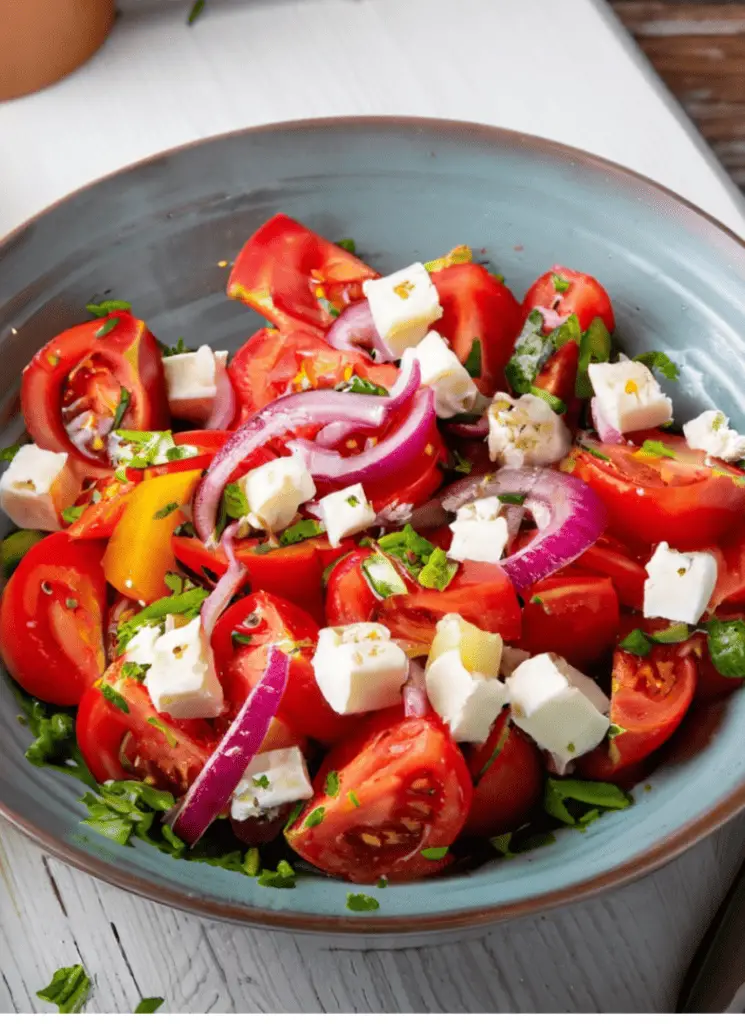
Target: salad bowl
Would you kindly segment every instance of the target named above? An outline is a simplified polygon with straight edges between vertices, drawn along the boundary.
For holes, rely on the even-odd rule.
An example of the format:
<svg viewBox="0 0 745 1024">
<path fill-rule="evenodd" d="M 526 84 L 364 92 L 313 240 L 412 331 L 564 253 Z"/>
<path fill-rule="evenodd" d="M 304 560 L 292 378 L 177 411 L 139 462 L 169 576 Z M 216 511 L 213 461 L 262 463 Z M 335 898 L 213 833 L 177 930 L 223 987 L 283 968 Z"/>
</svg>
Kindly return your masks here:
<svg viewBox="0 0 745 1024">
<path fill-rule="evenodd" d="M 274 125 L 214 138 L 162 154 L 84 188 L 19 228 L 0 245 L 1 443 L 10 444 L 21 432 L 17 392 L 22 369 L 50 336 L 75 323 L 93 296 L 117 295 L 129 300 L 159 338 L 172 344 L 179 337 L 235 352 L 261 323 L 257 315 L 224 298 L 229 265 L 245 239 L 279 209 L 329 238 L 353 236 L 368 262 L 385 272 L 447 251 L 462 241 L 491 261 L 518 295 L 544 268 L 560 261 L 600 278 L 615 302 L 619 339 L 629 355 L 656 349 L 676 359 L 681 377 L 667 388 L 681 422 L 712 406 L 725 411 L 737 429 L 745 428 L 741 397 L 745 371 L 745 248 L 730 231 L 661 186 L 588 154 L 533 137 L 471 124 L 416 119 L 353 118 Z M 691 733 L 633 794 L 635 804 L 621 814 L 606 814 L 585 831 L 562 828 L 552 844 L 457 875 L 391 886 L 376 894 L 380 907 L 374 913 L 358 914 L 344 902 L 349 884 L 317 875 L 304 875 L 293 889 L 262 887 L 246 875 L 170 858 L 142 843 L 118 847 L 82 824 L 81 784 L 63 775 L 34 768 L 23 755 L 29 741 L 10 687 L 0 686 L 0 813 L 45 849 L 76 867 L 140 895 L 210 917 L 278 929 L 333 933 L 432 933 L 478 926 L 566 904 L 632 880 L 663 864 L 745 808 L 745 694 L 737 692 L 714 713 L 693 711 Z"/>
</svg>

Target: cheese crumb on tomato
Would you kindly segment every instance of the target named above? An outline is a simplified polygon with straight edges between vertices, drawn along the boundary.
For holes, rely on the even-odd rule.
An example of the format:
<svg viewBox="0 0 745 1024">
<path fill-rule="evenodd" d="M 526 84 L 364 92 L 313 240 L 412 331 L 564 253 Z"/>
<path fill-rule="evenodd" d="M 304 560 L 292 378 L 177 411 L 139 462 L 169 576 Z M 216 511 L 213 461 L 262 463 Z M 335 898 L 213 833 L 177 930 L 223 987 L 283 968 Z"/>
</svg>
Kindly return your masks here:
<svg viewBox="0 0 745 1024">
<path fill-rule="evenodd" d="M 728 416 L 718 410 L 704 412 L 683 426 L 683 432 L 689 446 L 694 449 L 704 451 L 709 455 L 732 463 L 745 458 L 745 436 L 730 428 Z"/>
</svg>

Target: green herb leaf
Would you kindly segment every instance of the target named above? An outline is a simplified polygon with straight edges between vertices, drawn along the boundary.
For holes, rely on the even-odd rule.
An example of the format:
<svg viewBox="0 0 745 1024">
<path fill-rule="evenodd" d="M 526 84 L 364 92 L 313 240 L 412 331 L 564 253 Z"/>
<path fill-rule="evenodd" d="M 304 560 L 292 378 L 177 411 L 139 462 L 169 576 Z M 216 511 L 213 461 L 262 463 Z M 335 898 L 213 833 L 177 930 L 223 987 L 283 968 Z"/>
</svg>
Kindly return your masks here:
<svg viewBox="0 0 745 1024">
<path fill-rule="evenodd" d="M 456 473 L 467 475 L 473 470 L 473 464 L 470 460 L 466 459 L 455 449 L 453 453 L 454 464 L 453 468 Z"/>
<path fill-rule="evenodd" d="M 96 784 L 82 757 L 76 741 L 74 718 L 65 710 L 40 702 L 24 693 L 20 688 L 12 684 L 13 693 L 23 713 L 23 721 L 35 738 L 25 752 L 25 756 L 29 763 L 36 767 L 52 769 L 75 778 L 87 785 L 95 786 Z"/>
<path fill-rule="evenodd" d="M 325 806 L 319 806 L 310 813 L 305 819 L 303 823 L 305 828 L 313 828 L 322 823 L 325 815 Z"/>
<path fill-rule="evenodd" d="M 185 581 L 183 577 L 175 572 L 169 571 L 164 574 L 164 582 L 173 595 L 179 596 L 183 592 Z"/>
<path fill-rule="evenodd" d="M 153 520 L 161 520 L 165 519 L 179 509 L 179 503 L 174 501 L 167 504 L 153 514 Z"/>
<path fill-rule="evenodd" d="M 195 0 L 190 10 L 187 20 L 188 25 L 192 26 L 197 20 L 203 12 L 206 0 Z"/>
<path fill-rule="evenodd" d="M 265 774 L 258 777 L 253 777 L 252 782 L 253 786 L 262 789 L 268 789 L 270 785 L 270 780 Z"/>
<path fill-rule="evenodd" d="M 231 640 L 234 645 L 241 646 L 250 646 L 253 642 L 253 634 L 246 634 L 236 630 L 231 632 Z"/>
<path fill-rule="evenodd" d="M 348 793 L 348 797 L 350 801 L 355 808 L 358 808 L 362 805 L 354 790 L 350 790 Z"/>
<path fill-rule="evenodd" d="M 663 376 L 672 381 L 676 381 L 679 376 L 679 368 L 665 353 L 658 351 L 652 351 L 635 356 L 633 360 L 641 363 L 650 369 L 659 371 Z"/>
<path fill-rule="evenodd" d="M 579 356 L 575 392 L 576 396 L 580 398 L 591 398 L 594 393 L 589 377 L 588 369 L 591 364 L 603 363 L 609 361 L 612 349 L 612 341 L 611 336 L 602 318 L 596 317 L 582 335 L 579 345 Z"/>
<path fill-rule="evenodd" d="M 144 997 L 138 1004 L 134 1011 L 135 1014 L 154 1014 L 163 1004 L 165 1000 L 161 997 Z"/>
<path fill-rule="evenodd" d="M 550 335 L 546 336 L 543 332 L 544 318 L 538 310 L 533 310 L 528 316 L 513 348 L 513 353 L 505 369 L 505 375 L 513 391 L 517 394 L 525 394 L 529 392 L 540 369 L 554 350 L 554 343 Z"/>
<path fill-rule="evenodd" d="M 229 518 L 236 520 L 240 519 L 248 515 L 250 511 L 249 503 L 244 491 L 237 482 L 227 484 L 223 493 L 222 503 L 226 514 Z"/>
<path fill-rule="evenodd" d="M 130 392 L 122 386 L 120 389 L 120 399 L 114 414 L 113 427 L 114 431 L 119 428 L 130 404 L 131 398 Z"/>
<path fill-rule="evenodd" d="M 108 702 L 126 714 L 130 713 L 129 705 L 123 696 L 116 691 L 113 687 L 106 683 L 102 683 L 99 688 L 102 695 Z M 134 665 L 139 670 L 141 666 Z M 135 663 L 126 663 L 132 665 Z"/>
<path fill-rule="evenodd" d="M 689 638 L 690 632 L 688 625 L 684 623 L 672 623 L 667 627 L 648 634 L 650 640 L 655 643 L 660 644 L 674 644 L 683 642 Z"/>
<path fill-rule="evenodd" d="M 246 853 L 244 861 L 244 872 L 250 877 L 257 877 L 261 871 L 260 860 L 260 850 L 256 847 L 251 847 Z"/>
<path fill-rule="evenodd" d="M 571 282 L 560 274 L 552 273 L 551 279 L 555 290 L 561 294 L 563 294 L 571 287 Z"/>
<path fill-rule="evenodd" d="M 465 369 L 472 378 L 477 378 L 481 376 L 482 372 L 482 344 L 480 338 L 474 338 L 472 342 L 471 349 L 468 356 L 463 364 Z"/>
<path fill-rule="evenodd" d="M 354 239 L 350 238 L 346 238 L 338 241 L 334 244 L 352 254 L 356 254 L 356 245 Z"/>
<path fill-rule="evenodd" d="M 374 593 L 383 600 L 395 594 L 407 594 L 408 590 L 404 581 L 395 568 L 392 562 L 382 554 L 374 553 L 361 563 L 362 572 Z"/>
<path fill-rule="evenodd" d="M 511 849 L 511 844 L 513 836 L 513 832 L 509 832 L 495 837 L 491 837 L 489 841 L 493 848 L 505 858 L 510 859 L 516 855 Z"/>
<path fill-rule="evenodd" d="M 113 331 L 120 322 L 120 318 L 114 316 L 108 318 L 98 329 L 95 333 L 95 338 L 101 338 L 105 337 Z"/>
<path fill-rule="evenodd" d="M 645 440 L 641 447 L 641 451 L 654 456 L 676 459 L 676 451 L 663 442 L 654 440 Z"/>
<path fill-rule="evenodd" d="M 37 997 L 46 1002 L 51 1003 L 57 1006 L 61 1014 L 73 1014 L 80 1013 L 89 996 L 91 984 L 83 966 L 79 964 L 71 967 L 61 968 L 54 972 L 51 982 L 47 986 L 36 993 Z"/>
<path fill-rule="evenodd" d="M 131 304 L 125 301 L 117 300 L 106 300 L 99 303 L 92 302 L 86 305 L 86 309 L 93 317 L 98 318 L 108 317 L 110 313 L 119 312 L 127 312 L 131 311 Z"/>
<path fill-rule="evenodd" d="M 498 495 L 498 499 L 502 504 L 506 504 L 518 506 L 522 506 L 525 501 L 526 495 L 518 493 L 513 493 L 509 492 Z"/>
<path fill-rule="evenodd" d="M 281 860 L 278 865 L 276 871 L 263 870 L 258 878 L 258 884 L 265 887 L 288 889 L 295 889 L 296 881 L 296 876 L 294 871 L 286 860 Z"/>
<path fill-rule="evenodd" d="M 422 586 L 429 589 L 435 589 L 442 592 L 450 585 L 459 568 L 459 563 L 448 559 L 444 550 L 440 548 L 435 548 L 417 577 L 418 583 Z"/>
<path fill-rule="evenodd" d="M 119 655 L 123 654 L 127 645 L 134 637 L 139 628 L 145 625 L 158 625 L 164 623 L 167 615 L 179 615 L 191 619 L 198 615 L 202 605 L 209 593 L 201 587 L 193 587 L 180 594 L 160 599 L 142 610 L 119 626 L 117 651 Z"/>
<path fill-rule="evenodd" d="M 379 548 L 387 554 L 396 558 L 414 574 L 418 574 L 425 565 L 435 550 L 434 545 L 415 531 L 410 525 L 406 524 L 402 530 L 387 534 L 379 539 L 378 544 Z"/>
<path fill-rule="evenodd" d="M 0 559 L 5 577 L 9 578 L 31 548 L 47 535 L 40 531 L 21 529 L 10 534 L 0 542 Z"/>
<path fill-rule="evenodd" d="M 389 393 L 387 389 L 369 380 L 358 375 L 353 375 L 349 380 L 336 386 L 335 390 L 340 392 L 361 394 L 386 397 Z"/>
<path fill-rule="evenodd" d="M 167 357 L 184 354 L 195 351 L 195 350 L 186 347 L 185 343 L 183 338 L 179 338 L 175 346 L 170 347 L 160 343 L 159 344 L 162 356 Z"/>
<path fill-rule="evenodd" d="M 582 333 L 578 317 L 574 314 L 570 314 L 567 319 L 550 333 L 549 338 L 554 350 L 558 350 L 566 344 L 574 340 L 578 345 L 581 341 Z"/>
<path fill-rule="evenodd" d="M 544 809 L 550 815 L 570 826 L 588 823 L 578 820 L 578 813 L 571 804 L 589 805 L 600 810 L 616 810 L 625 809 L 633 802 L 630 796 L 614 784 L 603 782 L 585 781 L 568 778 L 561 779 L 549 778 L 546 783 L 544 798 Z"/>
<path fill-rule="evenodd" d="M 745 621 L 739 619 L 727 621 L 711 619 L 706 624 L 708 650 L 712 663 L 719 673 L 728 678 L 740 678 L 745 677 Z"/>
<path fill-rule="evenodd" d="M 283 531 L 279 538 L 279 543 L 281 547 L 289 546 L 320 535 L 325 532 L 324 528 L 319 521 L 312 519 L 303 519 Z"/>
<path fill-rule="evenodd" d="M 324 789 L 325 794 L 330 797 L 334 797 L 338 795 L 340 788 L 340 780 L 338 772 L 334 771 L 330 771 L 326 777 Z"/>
<path fill-rule="evenodd" d="M 581 447 L 596 458 L 606 462 L 611 462 L 610 458 L 602 452 L 583 441 L 580 442 Z"/>
<path fill-rule="evenodd" d="M 348 893 L 346 899 L 346 908 L 351 911 L 356 912 L 370 912 L 378 910 L 380 906 L 379 901 L 374 897 L 360 893 L 356 894 Z"/>
<path fill-rule="evenodd" d="M 428 860 L 435 861 L 443 860 L 449 850 L 448 846 L 443 847 L 433 847 L 421 850 L 421 856 Z"/>
<path fill-rule="evenodd" d="M 652 649 L 652 645 L 647 636 L 641 629 L 638 628 L 631 631 L 624 639 L 619 642 L 619 648 L 631 654 L 644 657 L 649 654 Z"/>
<path fill-rule="evenodd" d="M 384 889 L 388 887 L 388 880 L 384 877 L 380 877 L 376 883 L 376 887 L 380 889 Z"/>
<path fill-rule="evenodd" d="M 62 518 L 65 523 L 71 524 L 77 521 L 81 516 L 87 506 L 81 506 L 73 505 L 75 506 L 70 506 L 64 509 L 62 513 Z"/>
<path fill-rule="evenodd" d="M 292 827 L 300 816 L 303 810 L 305 805 L 303 801 L 298 801 L 294 806 L 287 820 L 284 830 L 286 832 Z"/>
<path fill-rule="evenodd" d="M 23 445 L 22 441 L 4 448 L 0 450 L 0 461 L 9 463 L 13 461 L 18 452 Z"/>
<path fill-rule="evenodd" d="M 550 392 L 544 389 L 539 388 L 533 385 L 530 389 L 530 394 L 541 399 L 547 403 L 553 412 L 560 415 L 567 411 L 567 406 L 561 399 L 555 396 Z"/>
<path fill-rule="evenodd" d="M 151 716 L 146 719 L 147 724 L 148 724 L 162 733 L 170 747 L 174 750 L 178 745 L 178 741 L 169 728 L 165 724 L 155 717 Z"/>
</svg>

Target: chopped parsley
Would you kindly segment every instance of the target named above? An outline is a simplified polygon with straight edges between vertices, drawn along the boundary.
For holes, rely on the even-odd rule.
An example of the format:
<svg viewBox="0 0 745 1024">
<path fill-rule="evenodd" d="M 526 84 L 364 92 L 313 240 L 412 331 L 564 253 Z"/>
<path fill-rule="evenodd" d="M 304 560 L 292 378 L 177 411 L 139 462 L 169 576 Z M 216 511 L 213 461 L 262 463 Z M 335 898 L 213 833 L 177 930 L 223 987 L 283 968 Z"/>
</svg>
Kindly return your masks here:
<svg viewBox="0 0 745 1024">
<path fill-rule="evenodd" d="M 251 847 L 245 855 L 244 868 L 245 873 L 250 877 L 257 877 L 261 871 L 260 852 L 257 847 Z"/>
<path fill-rule="evenodd" d="M 11 463 L 18 453 L 18 452 L 23 445 L 21 442 L 15 444 L 4 448 L 0 450 L 0 461 Z"/>
<path fill-rule="evenodd" d="M 569 778 L 549 778 L 546 783 L 544 798 L 544 809 L 551 816 L 570 826 L 582 828 L 600 815 L 603 811 L 625 809 L 633 803 L 632 798 L 615 784 L 605 782 L 585 781 Z M 592 811 L 583 810 L 589 806 Z"/>
<path fill-rule="evenodd" d="M 128 715 L 130 711 L 129 705 L 123 696 L 107 683 L 100 684 L 100 691 L 102 695 L 107 701 Z M 141 666 L 134 666 L 138 668 Z"/>
<path fill-rule="evenodd" d="M 163 598 L 144 608 L 132 617 L 121 623 L 118 629 L 118 642 L 117 653 L 121 655 L 140 628 L 145 625 L 162 625 L 168 615 L 179 615 L 191 619 L 198 615 L 202 605 L 209 594 L 204 588 L 191 586 L 187 588 L 180 594 L 176 594 Z"/>
<path fill-rule="evenodd" d="M 482 341 L 478 338 L 474 338 L 471 347 L 469 354 L 463 364 L 465 369 L 472 378 L 477 378 L 481 376 L 482 372 Z"/>
<path fill-rule="evenodd" d="M 115 430 L 119 428 L 129 407 L 131 399 L 131 394 L 125 387 L 120 387 L 120 397 L 119 402 L 115 411 L 113 423 L 113 429 Z"/>
<path fill-rule="evenodd" d="M 92 302 L 87 304 L 85 308 L 93 317 L 98 318 L 108 317 L 111 313 L 118 312 L 127 312 L 131 311 L 131 303 L 119 300 L 106 300 L 99 303 Z"/>
<path fill-rule="evenodd" d="M 346 899 L 346 908 L 351 911 L 356 912 L 370 912 L 378 910 L 380 906 L 379 901 L 374 897 L 360 893 L 356 894 L 348 893 Z"/>
<path fill-rule="evenodd" d="M 601 317 L 596 317 L 581 337 L 579 344 L 579 356 L 575 392 L 576 396 L 580 398 L 591 398 L 594 393 L 588 371 L 590 365 L 608 362 L 610 358 L 612 347 L 611 335 Z"/>
<path fill-rule="evenodd" d="M 161 997 L 144 997 L 138 1004 L 134 1011 L 135 1014 L 154 1014 L 163 1004 L 165 1000 Z"/>
<path fill-rule="evenodd" d="M 223 492 L 222 503 L 225 515 L 229 518 L 236 520 L 240 519 L 248 515 L 250 511 L 249 503 L 244 491 L 237 482 L 227 484 Z"/>
<path fill-rule="evenodd" d="M 37 997 L 46 1002 L 56 1005 L 61 1014 L 76 1014 L 80 1013 L 90 994 L 91 982 L 83 966 L 79 964 L 74 966 L 62 968 L 55 971 L 51 981 L 47 986 L 36 993 Z"/>
<path fill-rule="evenodd" d="M 386 397 L 389 393 L 385 387 L 376 384 L 369 379 L 363 378 L 358 375 L 353 375 L 349 380 L 336 386 L 335 390 L 342 392 Z"/>
<path fill-rule="evenodd" d="M 619 642 L 619 648 L 631 654 L 643 657 L 649 654 L 652 649 L 652 644 L 645 633 L 640 628 L 636 628 L 629 633 L 624 639 Z"/>
<path fill-rule="evenodd" d="M 270 785 L 270 781 L 267 775 L 263 774 L 262 776 L 252 778 L 252 784 L 256 787 L 262 789 L 268 789 Z"/>
<path fill-rule="evenodd" d="M 567 411 L 567 406 L 561 399 L 555 396 L 551 392 L 533 385 L 530 389 L 530 394 L 541 399 L 546 402 L 554 413 L 561 415 Z"/>
<path fill-rule="evenodd" d="M 555 349 L 551 336 L 546 336 L 543 331 L 544 319 L 539 310 L 533 310 L 528 316 L 522 329 L 514 345 L 512 354 L 505 369 L 505 375 L 513 391 L 519 395 L 528 393 L 540 369 Z"/>
<path fill-rule="evenodd" d="M 115 316 L 110 316 L 98 329 L 95 333 L 95 338 L 101 338 L 105 337 L 113 331 L 120 322 L 120 318 Z"/>
<path fill-rule="evenodd" d="M 323 822 L 325 814 L 325 806 L 319 806 L 310 813 L 305 819 L 303 823 L 305 828 L 314 828 Z"/>
<path fill-rule="evenodd" d="M 356 254 L 356 245 L 354 239 L 350 238 L 345 238 L 340 240 L 335 243 L 338 247 L 343 249 L 352 254 Z"/>
<path fill-rule="evenodd" d="M 679 368 L 665 353 L 658 351 L 652 351 L 635 356 L 633 360 L 641 363 L 646 366 L 651 370 L 656 370 L 669 380 L 676 381 L 679 376 Z"/>
<path fill-rule="evenodd" d="M 190 27 L 194 24 L 204 11 L 206 0 L 194 0 L 194 1 L 187 18 L 187 23 Z"/>
<path fill-rule="evenodd" d="M 140 431 L 119 429 L 111 432 L 110 439 L 116 446 L 110 453 L 113 461 L 120 467 L 127 467 L 135 469 L 143 469 L 155 465 L 161 465 L 184 458 L 196 456 L 199 452 L 198 447 L 189 445 L 175 446 L 171 431 Z"/>
<path fill-rule="evenodd" d="M 25 752 L 26 759 L 35 767 L 49 768 L 71 776 L 88 785 L 95 786 L 95 782 L 83 759 L 76 741 L 75 721 L 68 711 L 45 704 L 29 696 L 13 684 L 12 689 L 23 714 L 22 719 L 34 738 Z"/>
<path fill-rule="evenodd" d="M 473 463 L 469 460 L 465 458 L 455 449 L 453 452 L 454 467 L 453 465 L 454 472 L 465 475 L 468 475 L 473 470 Z"/>
<path fill-rule="evenodd" d="M 165 724 L 155 717 L 151 716 L 146 719 L 146 722 L 163 734 L 169 746 L 174 750 L 178 745 L 178 741 L 171 730 Z"/>
<path fill-rule="evenodd" d="M 680 622 L 678 623 L 672 623 L 667 627 L 663 629 L 655 631 L 649 634 L 650 640 L 658 644 L 673 644 L 683 642 L 689 638 L 690 632 L 688 625 Z"/>
<path fill-rule="evenodd" d="M 179 338 L 175 346 L 170 347 L 163 344 L 159 343 L 161 351 L 163 357 L 185 354 L 194 350 L 187 348 L 183 338 Z"/>
<path fill-rule="evenodd" d="M 177 573 L 169 571 L 164 574 L 164 582 L 173 595 L 179 595 L 184 591 L 185 579 Z"/>
<path fill-rule="evenodd" d="M 257 880 L 259 885 L 266 887 L 287 889 L 291 889 L 295 888 L 296 882 L 296 876 L 295 872 L 289 863 L 285 860 L 280 860 L 275 871 L 263 869 Z"/>
<path fill-rule="evenodd" d="M 555 350 L 559 349 L 571 341 L 573 341 L 579 344 L 581 340 L 582 334 L 578 317 L 573 313 L 568 316 L 565 321 L 556 328 L 550 333 L 549 338 Z"/>
<path fill-rule="evenodd" d="M 443 591 L 450 585 L 459 568 L 459 563 L 448 559 L 444 550 L 440 548 L 435 548 L 417 577 L 418 583 L 425 588 Z"/>
<path fill-rule="evenodd" d="M 450 849 L 447 845 L 443 847 L 433 847 L 421 850 L 421 855 L 426 859 L 432 861 L 438 861 L 444 859 Z"/>
<path fill-rule="evenodd" d="M 600 459 L 602 461 L 609 462 L 611 461 L 609 457 L 597 449 L 591 446 L 583 441 L 580 441 L 581 447 L 596 458 Z"/>
<path fill-rule="evenodd" d="M 518 493 L 509 492 L 498 495 L 498 500 L 503 504 L 507 504 L 517 506 L 522 506 L 526 500 L 526 495 Z"/>
<path fill-rule="evenodd" d="M 355 808 L 358 808 L 362 805 L 354 790 L 350 790 L 348 793 L 348 797 L 350 801 Z"/>
<path fill-rule="evenodd" d="M 560 274 L 552 273 L 551 278 L 555 290 L 561 294 L 563 294 L 571 287 L 571 282 Z"/>
<path fill-rule="evenodd" d="M 325 794 L 330 797 L 334 797 L 338 795 L 340 788 L 340 780 L 338 772 L 334 771 L 330 771 L 326 777 L 324 788 Z"/>
<path fill-rule="evenodd" d="M 398 559 L 408 569 L 417 575 L 424 567 L 435 550 L 435 546 L 415 531 L 410 524 L 406 524 L 402 530 L 387 534 L 379 539 L 378 546 L 384 552 Z"/>
<path fill-rule="evenodd" d="M 246 634 L 236 630 L 231 632 L 231 640 L 234 645 L 239 646 L 248 646 L 252 644 L 254 639 L 252 634 Z"/>
<path fill-rule="evenodd" d="M 64 509 L 62 513 L 62 518 L 65 523 L 71 524 L 77 521 L 81 516 L 85 510 L 86 506 L 82 506 L 74 505 L 75 506 L 70 506 Z"/>
<path fill-rule="evenodd" d="M 359 506 L 360 502 L 359 498 L 354 495 L 351 495 L 346 498 L 346 502 L 352 507 L 356 507 Z"/>
<path fill-rule="evenodd" d="M 325 532 L 324 528 L 319 521 L 312 519 L 303 519 L 284 530 L 279 538 L 279 543 L 281 547 L 289 546 L 320 535 Z"/>
<path fill-rule="evenodd" d="M 154 513 L 153 518 L 155 520 L 163 520 L 179 509 L 179 503 L 174 501 L 175 502 L 170 502 Z"/>
<path fill-rule="evenodd" d="M 645 440 L 641 447 L 641 451 L 652 456 L 676 459 L 676 452 L 670 447 L 663 442 L 654 440 Z"/>
<path fill-rule="evenodd" d="M 408 590 L 406 584 L 394 566 L 390 559 L 379 553 L 374 553 L 361 563 L 362 572 L 371 588 L 378 598 L 385 599 L 396 594 L 407 594 Z"/>
</svg>

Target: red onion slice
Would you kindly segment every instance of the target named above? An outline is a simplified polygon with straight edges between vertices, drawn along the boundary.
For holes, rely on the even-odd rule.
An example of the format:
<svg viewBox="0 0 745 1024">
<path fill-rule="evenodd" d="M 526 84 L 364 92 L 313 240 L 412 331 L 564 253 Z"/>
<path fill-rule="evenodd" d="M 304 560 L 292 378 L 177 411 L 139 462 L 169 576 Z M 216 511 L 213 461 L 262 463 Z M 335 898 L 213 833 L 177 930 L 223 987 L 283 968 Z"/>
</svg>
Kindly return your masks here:
<svg viewBox="0 0 745 1024">
<path fill-rule="evenodd" d="M 561 316 L 555 309 L 543 306 L 536 306 L 535 309 L 543 316 L 543 328 L 552 331 L 563 325 L 568 318 L 568 315 Z"/>
<path fill-rule="evenodd" d="M 355 483 L 366 484 L 401 471 L 421 452 L 429 441 L 435 420 L 433 391 L 427 388 L 417 394 L 413 401 L 410 414 L 399 427 L 380 442 L 364 452 L 346 458 L 315 443 L 302 440 L 293 441 L 288 444 L 289 449 L 303 458 L 310 473 L 315 479 L 331 481 L 340 486 Z"/>
<path fill-rule="evenodd" d="M 223 430 L 228 429 L 234 418 L 236 409 L 236 398 L 231 379 L 228 373 L 226 364 L 221 360 L 216 360 L 216 393 L 211 413 L 205 425 L 205 429 Z"/>
<path fill-rule="evenodd" d="M 225 735 L 184 797 L 172 824 L 174 832 L 192 847 L 224 809 L 253 758 L 259 750 L 278 708 L 286 687 L 289 673 L 289 658 L 276 647 L 271 649 L 265 671 L 251 692 Z"/>
<path fill-rule="evenodd" d="M 554 470 L 518 469 L 503 468 L 497 472 L 457 483 L 443 493 L 442 504 L 446 511 L 455 512 L 464 504 L 477 498 L 504 493 L 525 494 L 524 509 L 530 512 L 538 527 L 538 534 L 527 546 L 499 563 L 508 575 L 517 590 L 521 591 L 572 562 L 592 546 L 605 529 L 608 517 L 604 505 L 589 485 L 578 479 Z"/>
<path fill-rule="evenodd" d="M 405 717 L 410 718 L 425 718 L 431 709 L 426 689 L 425 669 L 412 658 L 409 664 L 409 677 L 403 688 L 403 698 Z"/>
<path fill-rule="evenodd" d="M 334 348 L 341 351 L 364 351 L 369 355 L 372 351 L 374 361 L 379 363 L 396 361 L 397 357 L 391 351 L 376 329 L 368 300 L 361 300 L 350 305 L 336 319 L 326 334 L 326 341 Z"/>
<path fill-rule="evenodd" d="M 478 420 L 472 423 L 446 423 L 447 430 L 453 434 L 462 437 L 470 439 L 481 439 L 486 437 L 489 432 L 488 417 L 485 415 Z"/>
<path fill-rule="evenodd" d="M 590 404 L 592 417 L 596 430 L 601 441 L 605 443 L 616 444 L 625 444 L 625 439 L 623 434 L 609 423 L 603 415 L 596 397 L 593 397 Z"/>
<path fill-rule="evenodd" d="M 412 360 L 408 367 L 400 371 L 397 379 L 388 396 L 376 399 L 385 405 L 389 415 L 407 403 L 414 395 L 420 386 L 421 382 L 421 371 L 418 361 Z M 343 422 L 330 423 L 321 429 L 314 439 L 316 444 L 326 447 L 331 447 L 342 442 L 365 425 Z"/>
<path fill-rule="evenodd" d="M 241 524 L 234 522 L 223 533 L 221 544 L 226 554 L 228 561 L 228 569 L 220 578 L 212 592 L 203 604 L 201 611 L 201 620 L 203 628 L 207 637 L 211 637 L 215 624 L 232 599 L 244 582 L 248 574 L 246 570 L 238 561 L 234 553 L 233 541 Z"/>
</svg>

